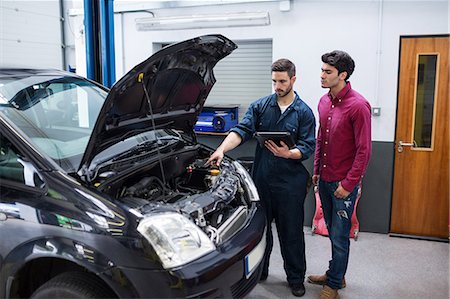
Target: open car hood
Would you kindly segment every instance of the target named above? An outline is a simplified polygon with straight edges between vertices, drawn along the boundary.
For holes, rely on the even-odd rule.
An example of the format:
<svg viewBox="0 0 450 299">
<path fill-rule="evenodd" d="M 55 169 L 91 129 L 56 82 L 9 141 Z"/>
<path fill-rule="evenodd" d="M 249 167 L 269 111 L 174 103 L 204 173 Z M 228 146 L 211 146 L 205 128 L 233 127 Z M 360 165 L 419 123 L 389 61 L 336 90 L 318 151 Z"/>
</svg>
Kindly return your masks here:
<svg viewBox="0 0 450 299">
<path fill-rule="evenodd" d="M 134 135 L 156 128 L 171 128 L 192 133 L 194 125 L 208 95 L 216 80 L 213 73 L 213 68 L 217 63 L 238 47 L 232 41 L 221 35 L 205 35 L 168 46 L 162 49 L 135 67 L 114 84 L 109 93 L 101 110 L 80 165 L 80 169 L 87 168 L 95 156 L 108 147 Z"/>
</svg>

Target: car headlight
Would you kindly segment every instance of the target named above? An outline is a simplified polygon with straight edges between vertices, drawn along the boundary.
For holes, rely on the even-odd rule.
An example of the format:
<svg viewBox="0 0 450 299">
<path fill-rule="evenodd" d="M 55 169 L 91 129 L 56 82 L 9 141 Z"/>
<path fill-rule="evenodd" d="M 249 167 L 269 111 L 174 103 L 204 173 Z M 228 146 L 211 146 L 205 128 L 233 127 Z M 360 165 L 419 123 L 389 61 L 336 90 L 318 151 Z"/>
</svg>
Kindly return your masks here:
<svg viewBox="0 0 450 299">
<path fill-rule="evenodd" d="M 165 269 L 167 269 L 183 265 L 192 261 L 216 249 L 215 245 L 201 229 L 182 215 L 177 213 L 163 213 L 149 216 L 142 219 L 137 229 L 149 242 L 153 247 L 155 251 L 158 255 Z"/>
<path fill-rule="evenodd" d="M 247 171 L 239 162 L 235 161 L 233 163 L 236 169 L 236 170 L 240 175 L 243 180 L 244 185 L 248 192 L 250 200 L 253 201 L 259 201 L 259 195 L 256 187 L 251 177 Z"/>
</svg>

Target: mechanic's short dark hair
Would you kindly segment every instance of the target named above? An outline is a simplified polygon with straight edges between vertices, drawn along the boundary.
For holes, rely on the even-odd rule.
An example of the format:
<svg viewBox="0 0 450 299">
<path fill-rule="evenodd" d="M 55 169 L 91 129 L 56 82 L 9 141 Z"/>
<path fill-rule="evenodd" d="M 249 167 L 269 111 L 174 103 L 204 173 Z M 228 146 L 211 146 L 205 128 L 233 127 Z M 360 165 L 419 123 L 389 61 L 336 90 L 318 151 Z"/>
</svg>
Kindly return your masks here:
<svg viewBox="0 0 450 299">
<path fill-rule="evenodd" d="M 273 63 L 271 67 L 272 72 L 287 72 L 290 78 L 291 78 L 296 75 L 296 69 L 294 63 L 293 64 L 290 60 L 283 58 L 281 59 L 279 59 L 274 62 Z"/>
<path fill-rule="evenodd" d="M 337 50 L 331 51 L 333 52 L 323 54 L 321 58 L 323 63 L 326 63 L 336 68 L 337 69 L 339 74 L 343 72 L 347 72 L 347 77 L 346 75 L 345 81 L 347 81 L 353 72 L 355 67 L 355 65 L 354 61 L 349 54 L 343 51 Z"/>
</svg>

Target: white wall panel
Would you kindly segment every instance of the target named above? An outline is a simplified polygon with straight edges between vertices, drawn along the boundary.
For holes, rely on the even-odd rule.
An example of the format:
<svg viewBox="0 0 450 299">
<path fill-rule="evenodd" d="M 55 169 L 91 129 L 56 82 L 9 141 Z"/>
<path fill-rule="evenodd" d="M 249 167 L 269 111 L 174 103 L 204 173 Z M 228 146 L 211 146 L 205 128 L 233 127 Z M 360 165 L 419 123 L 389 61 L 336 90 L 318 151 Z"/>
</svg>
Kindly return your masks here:
<svg viewBox="0 0 450 299">
<path fill-rule="evenodd" d="M 0 0 L 0 64 L 12 66 L 11 65 L 31 67 L 39 67 L 62 68 L 61 32 L 60 13 L 59 1 L 55 0 L 47 1 L 23 1 L 19 0 L 15 1 L 10 1 Z"/>
<path fill-rule="evenodd" d="M 395 133 L 399 43 L 400 35 L 448 34 L 450 23 L 448 14 L 450 10 L 448 0 L 291 0 L 290 11 L 281 11 L 278 1 L 239 4 L 198 6 L 194 7 L 158 8 L 147 3 L 150 8 L 149 12 L 124 12 L 120 17 L 116 17 L 116 28 L 120 28 L 121 32 L 116 32 L 116 41 L 123 41 L 116 45 L 117 78 L 148 57 L 158 48 L 153 45 L 160 43 L 169 43 L 186 39 L 205 34 L 220 33 L 237 42 L 242 41 L 271 40 L 273 45 L 272 54 L 272 61 L 282 57 L 290 58 L 297 65 L 297 79 L 295 87 L 304 101 L 308 103 L 317 116 L 318 99 L 327 91 L 320 87 L 320 70 L 322 63 L 320 58 L 323 53 L 336 49 L 345 50 L 355 59 L 356 69 L 350 80 L 354 88 L 365 96 L 373 106 L 381 107 L 381 116 L 373 118 L 372 127 L 373 141 L 393 141 Z M 154 31 L 136 31 L 135 18 L 151 17 L 153 13 L 157 17 L 181 15 L 213 14 L 257 11 L 270 12 L 271 26 Z M 255 85 L 260 84 L 265 87 L 255 99 L 265 95 L 267 90 L 271 90 L 271 80 L 265 82 L 250 82 Z M 140 9 L 146 9 L 146 1 L 133 1 L 139 4 Z M 126 5 L 127 1 L 116 1 L 115 8 L 120 10 L 120 4 Z M 238 93 L 246 88 L 237 85 L 233 87 Z M 243 74 L 247 71 L 243 68 L 239 71 Z"/>
</svg>

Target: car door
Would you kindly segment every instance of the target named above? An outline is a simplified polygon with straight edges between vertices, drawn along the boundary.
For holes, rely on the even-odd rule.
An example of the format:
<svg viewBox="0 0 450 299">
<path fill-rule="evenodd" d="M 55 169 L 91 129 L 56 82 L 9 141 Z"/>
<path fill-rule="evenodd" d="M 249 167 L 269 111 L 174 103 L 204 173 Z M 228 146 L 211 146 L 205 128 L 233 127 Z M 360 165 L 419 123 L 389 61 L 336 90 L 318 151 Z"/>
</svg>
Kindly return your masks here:
<svg viewBox="0 0 450 299">
<path fill-rule="evenodd" d="M 0 269 L 3 269 L 2 262 L 5 258 L 21 241 L 18 237 L 23 231 L 25 222 L 36 223 L 40 223 L 34 204 L 40 202 L 45 193 L 45 184 L 37 169 L 28 159 L 24 157 L 11 141 L 0 133 L 0 241 Z"/>
</svg>

